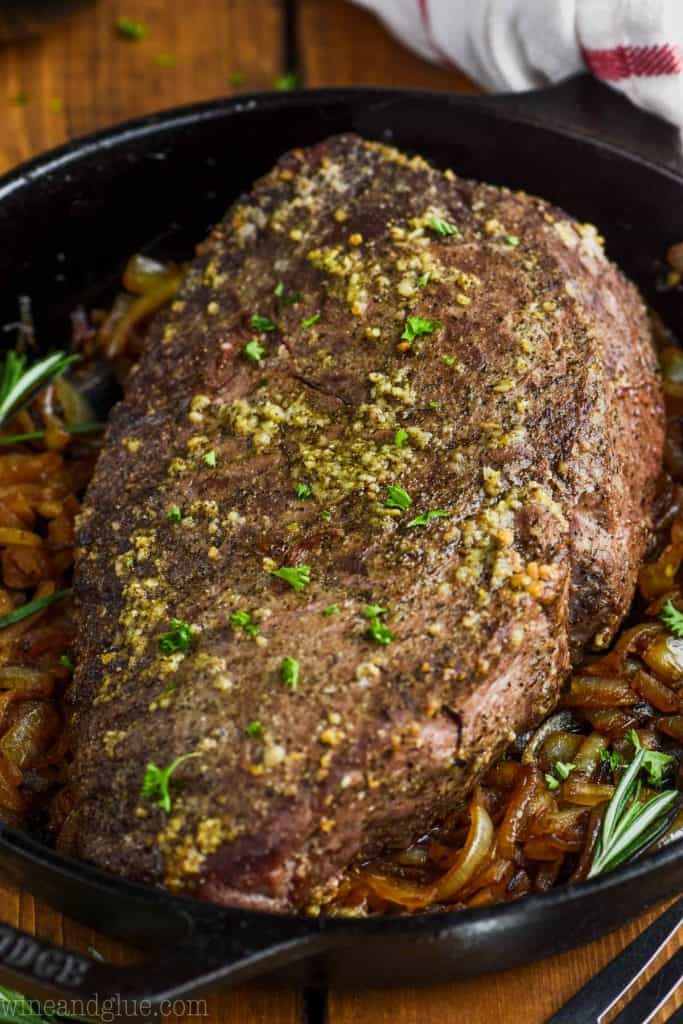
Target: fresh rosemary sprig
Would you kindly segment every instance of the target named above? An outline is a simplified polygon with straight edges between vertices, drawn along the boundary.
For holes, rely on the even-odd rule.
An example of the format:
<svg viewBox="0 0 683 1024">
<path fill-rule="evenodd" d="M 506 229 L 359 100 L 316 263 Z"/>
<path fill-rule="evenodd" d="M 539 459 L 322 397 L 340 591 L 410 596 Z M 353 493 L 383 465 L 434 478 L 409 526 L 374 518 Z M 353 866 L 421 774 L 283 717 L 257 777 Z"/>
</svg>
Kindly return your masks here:
<svg viewBox="0 0 683 1024">
<path fill-rule="evenodd" d="M 77 355 L 68 356 L 63 352 L 55 352 L 27 368 L 26 356 L 11 349 L 6 355 L 0 376 L 0 426 L 15 409 L 29 398 L 35 390 L 60 376 L 68 366 L 78 359 Z"/>
<path fill-rule="evenodd" d="M 25 604 L 19 606 L 8 613 L 0 617 L 0 630 L 12 625 L 60 600 L 70 596 L 72 592 L 71 587 L 57 592 L 34 600 Z"/>
<path fill-rule="evenodd" d="M 20 434 L 0 436 L 0 446 L 4 446 L 31 441 L 39 440 L 45 437 L 47 432 L 44 428 L 43 429 Z M 96 422 L 82 424 L 64 425 L 63 428 L 69 434 L 76 435 L 98 433 L 104 430 L 104 424 Z"/>
<path fill-rule="evenodd" d="M 645 764 L 647 750 L 641 747 L 623 775 L 607 806 L 588 877 L 592 877 L 613 869 L 632 858 L 658 839 L 668 828 L 679 799 L 678 789 L 666 790 L 645 802 L 639 800 L 641 785 L 639 775 Z"/>
</svg>

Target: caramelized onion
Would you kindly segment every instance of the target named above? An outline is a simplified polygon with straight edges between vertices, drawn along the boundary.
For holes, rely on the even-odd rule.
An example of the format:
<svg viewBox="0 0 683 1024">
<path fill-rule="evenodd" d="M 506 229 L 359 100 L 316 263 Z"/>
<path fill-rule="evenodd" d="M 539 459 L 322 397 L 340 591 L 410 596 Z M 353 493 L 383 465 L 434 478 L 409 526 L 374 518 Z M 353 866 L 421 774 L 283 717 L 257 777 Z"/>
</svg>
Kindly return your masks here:
<svg viewBox="0 0 683 1024">
<path fill-rule="evenodd" d="M 494 834 L 493 823 L 487 811 L 479 804 L 475 802 L 472 806 L 470 827 L 464 847 L 457 856 L 452 866 L 437 883 L 435 891 L 436 900 L 445 902 L 452 901 L 455 897 L 471 879 L 487 858 L 491 850 Z"/>
</svg>

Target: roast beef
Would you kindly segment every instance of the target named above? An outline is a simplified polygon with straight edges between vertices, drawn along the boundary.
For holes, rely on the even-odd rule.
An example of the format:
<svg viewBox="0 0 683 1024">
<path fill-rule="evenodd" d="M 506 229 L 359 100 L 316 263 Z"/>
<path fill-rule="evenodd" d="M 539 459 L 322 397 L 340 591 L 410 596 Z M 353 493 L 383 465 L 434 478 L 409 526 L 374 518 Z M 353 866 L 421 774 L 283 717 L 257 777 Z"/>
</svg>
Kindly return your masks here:
<svg viewBox="0 0 683 1024">
<path fill-rule="evenodd" d="M 144 354 L 111 421 L 80 523 L 77 574 L 77 669 L 69 696 L 74 750 L 62 843 L 77 855 L 119 875 L 227 904 L 280 909 L 317 907 L 350 862 L 409 842 L 462 807 L 473 782 L 519 731 L 536 724 L 554 705 L 571 664 L 588 644 L 606 646 L 629 607 L 638 563 L 646 546 L 663 442 L 663 414 L 655 353 L 641 296 L 605 256 L 598 232 L 536 197 L 465 180 L 382 145 L 346 135 L 288 155 L 233 206 L 199 251 L 170 310 L 152 327 Z M 167 791 L 142 788 L 150 764 L 162 769 L 188 753 L 171 775 Z"/>
</svg>

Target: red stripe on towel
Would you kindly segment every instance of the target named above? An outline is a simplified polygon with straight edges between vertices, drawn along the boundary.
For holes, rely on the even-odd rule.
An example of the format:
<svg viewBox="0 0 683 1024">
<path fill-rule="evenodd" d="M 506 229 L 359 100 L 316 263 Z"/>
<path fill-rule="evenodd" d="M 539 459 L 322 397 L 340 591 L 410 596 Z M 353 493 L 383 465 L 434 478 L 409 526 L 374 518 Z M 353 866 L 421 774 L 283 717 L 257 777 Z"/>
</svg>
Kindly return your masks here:
<svg viewBox="0 0 683 1024">
<path fill-rule="evenodd" d="M 591 50 L 583 50 L 584 58 L 591 69 L 598 77 L 611 81 L 616 81 L 631 77 L 650 77 L 682 73 L 683 69 L 683 56 L 677 45 L 668 44 L 646 46 L 622 46 L 611 49 Z M 426 0 L 420 0 L 421 4 L 426 4 Z"/>
</svg>

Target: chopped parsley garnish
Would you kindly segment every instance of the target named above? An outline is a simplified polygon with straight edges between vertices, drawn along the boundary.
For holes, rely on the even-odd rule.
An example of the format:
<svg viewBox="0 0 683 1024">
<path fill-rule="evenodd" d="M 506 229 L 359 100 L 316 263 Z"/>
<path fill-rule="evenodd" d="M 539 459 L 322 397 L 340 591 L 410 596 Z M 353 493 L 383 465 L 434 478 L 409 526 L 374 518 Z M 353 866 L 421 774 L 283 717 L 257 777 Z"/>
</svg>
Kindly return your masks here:
<svg viewBox="0 0 683 1024">
<path fill-rule="evenodd" d="M 368 638 L 381 645 L 388 645 L 395 639 L 394 635 L 378 617 L 370 620 L 366 634 Z"/>
<path fill-rule="evenodd" d="M 253 622 L 250 613 L 243 611 L 238 611 L 231 614 L 229 618 L 230 624 L 234 627 L 240 629 L 248 635 L 254 637 L 259 634 L 259 626 Z"/>
<path fill-rule="evenodd" d="M 296 71 L 289 71 L 276 78 L 273 83 L 274 88 L 278 91 L 290 91 L 296 89 L 299 84 L 299 77 Z"/>
<path fill-rule="evenodd" d="M 431 271 L 427 271 L 420 276 L 417 284 L 418 288 L 422 288 L 426 286 L 429 282 L 431 278 Z"/>
<path fill-rule="evenodd" d="M 442 323 L 438 320 L 421 318 L 421 317 L 414 316 L 407 319 L 401 339 L 412 343 L 418 336 L 433 334 L 435 330 L 442 327 Z"/>
<path fill-rule="evenodd" d="M 407 523 L 407 528 L 411 528 L 421 526 L 427 526 L 433 519 L 450 517 L 451 513 L 449 511 L 439 508 L 441 509 L 435 509 L 422 513 L 415 517 Z"/>
<path fill-rule="evenodd" d="M 74 663 L 72 659 L 68 653 L 63 653 L 59 658 L 59 665 L 71 672 L 74 670 Z"/>
<path fill-rule="evenodd" d="M 22 90 L 13 97 L 12 102 L 17 106 L 24 107 L 28 105 L 30 101 L 30 97 L 27 91 Z"/>
<path fill-rule="evenodd" d="M 444 356 L 443 361 L 446 365 L 450 367 L 454 366 L 456 362 L 456 358 L 451 356 Z"/>
<path fill-rule="evenodd" d="M 245 77 L 242 71 L 236 69 L 230 74 L 229 78 L 229 82 L 234 88 L 238 88 L 245 84 Z"/>
<path fill-rule="evenodd" d="M 384 504 L 385 508 L 396 509 L 403 511 L 407 510 L 412 503 L 412 499 L 406 490 L 399 485 L 388 485 L 386 498 Z"/>
<path fill-rule="evenodd" d="M 197 757 L 199 753 L 190 753 L 174 759 L 166 768 L 160 768 L 153 763 L 148 763 L 146 767 L 141 790 L 142 797 L 153 802 L 167 814 L 171 811 L 170 781 L 172 775 L 181 764 L 191 758 Z"/>
<path fill-rule="evenodd" d="M 362 611 L 363 616 L 369 619 L 378 618 L 386 613 L 386 609 L 377 604 L 371 604 L 366 606 Z"/>
<path fill-rule="evenodd" d="M 183 519 L 181 508 L 176 504 L 171 506 L 166 515 L 167 520 L 174 522 L 179 522 Z"/>
<path fill-rule="evenodd" d="M 281 665 L 281 674 L 282 680 L 287 688 L 291 690 L 295 690 L 298 684 L 300 669 L 300 663 L 293 657 L 287 656 L 283 658 Z"/>
<path fill-rule="evenodd" d="M 6 356 L 0 372 L 0 425 L 22 404 L 28 400 L 39 388 L 56 379 L 79 357 L 76 355 L 68 356 L 62 351 L 55 352 L 27 368 L 25 355 L 10 350 Z"/>
<path fill-rule="evenodd" d="M 404 429 L 398 429 L 395 434 L 394 441 L 395 446 L 400 449 L 406 448 L 408 443 L 408 432 Z"/>
<path fill-rule="evenodd" d="M 262 736 L 263 730 L 261 722 L 257 720 L 254 720 L 245 727 L 245 731 L 246 735 L 252 738 L 259 738 Z"/>
<path fill-rule="evenodd" d="M 287 293 L 283 282 L 278 282 L 274 290 L 275 296 L 282 301 L 283 304 L 287 305 L 299 303 L 303 294 L 299 291 Z"/>
<path fill-rule="evenodd" d="M 553 791 L 558 789 L 560 785 L 557 777 L 565 781 L 575 768 L 575 764 L 568 762 L 558 761 L 554 762 L 553 769 L 554 774 L 545 773 L 544 777 L 549 790 Z"/>
<path fill-rule="evenodd" d="M 447 237 L 459 234 L 459 230 L 457 226 L 438 217 L 434 216 L 430 220 L 429 225 L 436 234 L 441 237 Z"/>
<path fill-rule="evenodd" d="M 310 567 L 306 566 L 294 567 L 284 566 L 270 574 L 288 583 L 295 591 L 302 591 L 310 582 Z"/>
<path fill-rule="evenodd" d="M 203 461 L 208 467 L 215 468 L 217 463 L 216 452 L 212 450 L 204 454 Z"/>
<path fill-rule="evenodd" d="M 339 608 L 337 604 L 333 604 L 326 606 L 323 610 L 323 614 L 327 616 L 333 616 L 339 614 Z"/>
<path fill-rule="evenodd" d="M 635 729 L 630 729 L 627 734 L 634 746 L 637 754 L 643 751 L 642 765 L 643 769 L 646 773 L 647 781 L 653 787 L 658 788 L 662 786 L 663 782 L 663 769 L 674 761 L 673 756 L 649 749 L 642 745 Z"/>
<path fill-rule="evenodd" d="M 324 510 L 321 514 L 321 519 L 325 521 L 329 521 L 332 517 L 332 513 L 328 510 Z"/>
<path fill-rule="evenodd" d="M 296 497 L 300 499 L 304 499 L 310 497 L 312 493 L 311 487 L 307 483 L 303 482 L 298 482 L 295 487 L 295 491 Z"/>
<path fill-rule="evenodd" d="M 160 67 L 168 69 L 176 67 L 176 56 L 171 53 L 162 53 L 157 55 L 154 59 L 155 64 Z"/>
<path fill-rule="evenodd" d="M 169 630 L 161 634 L 158 639 L 158 647 L 161 652 L 165 654 L 172 654 L 180 651 L 185 652 L 191 650 L 193 643 L 193 635 L 191 623 L 184 621 L 172 617 Z"/>
<path fill-rule="evenodd" d="M 662 622 L 673 635 L 678 638 L 683 638 L 683 613 L 675 607 L 669 598 L 665 603 L 660 613 L 660 618 Z"/>
<path fill-rule="evenodd" d="M 129 17 L 122 16 L 117 19 L 115 23 L 116 31 L 122 36 L 129 39 L 138 41 L 144 39 L 146 35 L 146 26 L 141 22 Z"/>
<path fill-rule="evenodd" d="M 319 313 L 315 313 L 309 317 L 302 320 L 301 323 L 301 327 L 304 329 L 308 329 L 320 320 L 321 314 Z"/>
<path fill-rule="evenodd" d="M 520 240 L 518 236 L 512 235 L 506 235 L 503 239 L 505 244 L 511 247 L 515 247 L 519 245 Z"/>
<path fill-rule="evenodd" d="M 61 113 L 63 110 L 63 100 L 59 97 L 52 97 L 48 100 L 47 107 L 50 113 Z"/>
<path fill-rule="evenodd" d="M 61 591 L 34 600 L 20 606 L 0 617 L 0 629 L 8 627 L 20 621 L 58 601 L 62 600 L 72 594 L 72 589 L 68 588 Z"/>
<path fill-rule="evenodd" d="M 440 409 L 441 407 L 441 402 L 433 400 L 429 402 L 429 407 L 433 409 Z"/>
<path fill-rule="evenodd" d="M 614 772 L 623 764 L 623 759 L 621 754 L 617 751 L 609 751 L 604 749 L 600 751 L 600 761 L 608 764 L 611 771 Z"/>
<path fill-rule="evenodd" d="M 250 325 L 253 329 L 264 333 L 271 332 L 276 330 L 276 325 L 268 318 L 257 313 L 252 315 L 250 321 Z"/>
<path fill-rule="evenodd" d="M 243 347 L 242 351 L 245 357 L 254 362 L 259 363 L 264 357 L 266 350 L 256 338 L 253 338 Z"/>
</svg>

